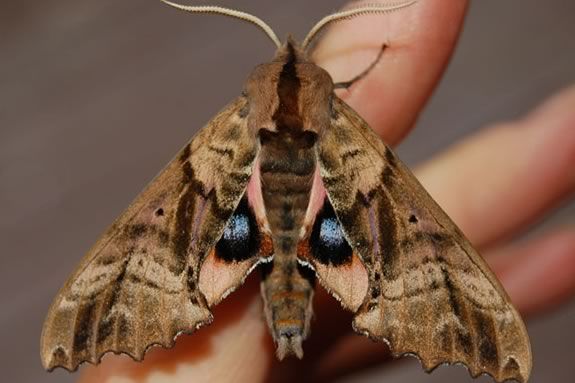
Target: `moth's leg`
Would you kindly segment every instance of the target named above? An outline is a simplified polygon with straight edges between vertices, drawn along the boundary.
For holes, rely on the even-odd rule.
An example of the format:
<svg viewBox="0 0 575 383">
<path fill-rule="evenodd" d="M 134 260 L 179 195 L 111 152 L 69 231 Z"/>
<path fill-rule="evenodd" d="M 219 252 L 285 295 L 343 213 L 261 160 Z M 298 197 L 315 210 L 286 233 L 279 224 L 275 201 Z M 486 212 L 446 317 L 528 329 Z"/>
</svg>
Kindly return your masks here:
<svg viewBox="0 0 575 383">
<path fill-rule="evenodd" d="M 387 48 L 387 44 L 383 44 L 379 53 L 375 60 L 363 71 L 349 81 L 334 83 L 334 89 L 348 89 L 356 82 L 368 75 L 381 59 L 386 48 Z"/>
</svg>

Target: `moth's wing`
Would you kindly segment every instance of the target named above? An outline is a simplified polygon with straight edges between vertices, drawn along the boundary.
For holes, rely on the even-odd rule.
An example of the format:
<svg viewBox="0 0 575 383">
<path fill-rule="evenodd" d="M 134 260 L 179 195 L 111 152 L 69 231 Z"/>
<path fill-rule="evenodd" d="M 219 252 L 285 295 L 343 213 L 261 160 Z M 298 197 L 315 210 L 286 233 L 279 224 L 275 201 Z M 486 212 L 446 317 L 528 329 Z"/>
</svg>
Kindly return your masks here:
<svg viewBox="0 0 575 383">
<path fill-rule="evenodd" d="M 424 189 L 408 169 L 353 110 L 337 97 L 334 101 L 332 124 L 318 142 L 317 155 L 322 181 L 348 242 L 361 259 L 368 273 L 368 290 L 354 318 L 354 329 L 373 338 L 387 341 L 394 355 L 416 354 L 428 371 L 443 363 L 465 363 L 473 377 L 486 372 L 498 380 L 515 379 L 521 382 L 528 381 L 532 363 L 529 339 L 523 322 L 497 279 L 461 232 Z M 333 291 L 341 287 L 328 285 Z"/>
<path fill-rule="evenodd" d="M 41 356 L 44 367 L 49 370 L 60 366 L 72 371 L 85 361 L 97 363 L 105 352 L 125 353 L 139 361 L 151 345 L 171 346 L 179 333 L 190 332 L 212 320 L 208 306 L 222 297 L 212 291 L 201 291 L 200 270 L 204 259 L 211 253 L 228 220 L 244 194 L 257 153 L 256 139 L 248 131 L 243 108 L 247 107 L 245 99 L 239 98 L 227 107 L 200 131 L 147 187 L 89 251 L 56 297 L 45 320 L 41 341 Z M 227 275 L 228 288 L 218 290 L 220 295 L 234 288 L 246 275 Z M 236 270 L 247 273 L 256 259 L 245 260 Z M 209 275 L 217 272 L 217 260 L 211 264 Z"/>
</svg>

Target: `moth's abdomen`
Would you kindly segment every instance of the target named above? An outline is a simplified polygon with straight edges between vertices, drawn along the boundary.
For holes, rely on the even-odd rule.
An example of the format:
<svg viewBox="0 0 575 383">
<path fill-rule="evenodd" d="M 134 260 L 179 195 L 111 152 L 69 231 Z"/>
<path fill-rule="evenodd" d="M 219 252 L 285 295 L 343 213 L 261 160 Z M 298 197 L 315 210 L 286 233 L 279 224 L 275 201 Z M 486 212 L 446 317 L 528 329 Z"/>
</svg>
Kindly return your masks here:
<svg viewBox="0 0 575 383">
<path fill-rule="evenodd" d="M 273 262 L 263 265 L 262 286 L 262 293 L 264 300 L 266 318 L 273 337 L 277 345 L 277 356 L 281 360 L 288 355 L 296 355 L 299 359 L 303 357 L 302 343 L 309 333 L 309 325 L 312 313 L 311 304 L 314 290 L 315 278 L 314 272 L 299 264 L 294 256 L 280 253 L 276 253 Z"/>
<path fill-rule="evenodd" d="M 302 341 L 307 337 L 312 310 L 311 306 L 315 277 L 312 271 L 300 265 L 297 259 L 297 245 L 301 228 L 309 202 L 315 169 L 315 157 L 310 143 L 300 136 L 268 134 L 262 141 L 259 170 L 260 174 L 263 200 L 274 243 L 274 257 L 271 263 L 263 265 L 262 282 L 262 293 L 264 300 L 266 317 L 273 337 L 277 345 L 277 355 L 280 360 L 288 355 L 303 356 Z"/>
</svg>

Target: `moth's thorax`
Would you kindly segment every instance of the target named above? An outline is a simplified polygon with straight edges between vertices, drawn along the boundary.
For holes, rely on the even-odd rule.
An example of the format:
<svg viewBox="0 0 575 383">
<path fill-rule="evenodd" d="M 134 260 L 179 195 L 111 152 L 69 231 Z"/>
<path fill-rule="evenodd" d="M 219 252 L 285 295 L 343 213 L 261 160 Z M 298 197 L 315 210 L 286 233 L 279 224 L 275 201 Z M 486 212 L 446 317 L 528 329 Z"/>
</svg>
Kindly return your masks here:
<svg viewBox="0 0 575 383">
<path fill-rule="evenodd" d="M 268 102 L 265 109 L 250 111 L 259 123 L 267 120 L 257 128 L 261 145 L 259 160 L 263 198 L 270 228 L 282 247 L 288 252 L 293 248 L 308 205 L 315 167 L 314 146 L 322 126 L 311 120 L 309 115 L 324 116 L 328 122 L 330 97 L 333 87 L 331 79 L 323 69 L 308 61 L 304 54 L 290 39 L 285 46 L 280 49 L 271 63 L 262 65 L 255 70 L 248 84 L 248 97 L 265 97 Z M 319 100 L 313 97 L 323 93 Z M 256 101 L 255 108 L 261 103 Z"/>
<path fill-rule="evenodd" d="M 307 59 L 306 55 L 290 40 L 283 47 L 279 49 L 273 61 L 257 66 L 250 76 L 246 84 L 245 93 L 249 103 L 248 123 L 253 132 L 258 133 L 262 130 L 266 130 L 270 132 L 289 131 L 295 133 L 299 131 L 307 131 L 318 134 L 329 124 L 330 112 L 330 107 L 333 91 L 333 82 L 330 76 L 326 71 Z"/>
</svg>

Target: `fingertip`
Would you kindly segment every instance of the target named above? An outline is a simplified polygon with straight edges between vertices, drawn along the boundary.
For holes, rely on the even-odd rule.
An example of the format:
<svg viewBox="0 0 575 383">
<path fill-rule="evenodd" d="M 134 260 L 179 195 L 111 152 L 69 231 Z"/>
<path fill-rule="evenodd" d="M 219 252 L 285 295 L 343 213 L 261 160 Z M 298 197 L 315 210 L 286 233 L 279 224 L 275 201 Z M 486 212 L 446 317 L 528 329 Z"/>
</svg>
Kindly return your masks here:
<svg viewBox="0 0 575 383">
<path fill-rule="evenodd" d="M 339 95 L 349 104 L 390 144 L 395 144 L 408 133 L 443 72 L 451 55 L 459 34 L 467 5 L 467 1 L 449 1 L 429 0 L 418 2 L 409 7 L 385 15 L 367 15 L 334 24 L 320 41 L 313 54 L 314 60 L 328 71 L 336 82 L 349 80 L 364 70 L 377 56 L 383 43 L 388 46 L 381 61 L 367 77 L 358 82 L 349 90 L 342 91 Z"/>
<path fill-rule="evenodd" d="M 565 228 L 518 245 L 514 245 L 487 255 L 490 264 L 500 279 L 515 305 L 523 314 L 528 315 L 545 312 L 550 310 L 572 297 L 575 292 L 575 227 Z"/>
<path fill-rule="evenodd" d="M 566 193 L 570 192 L 575 186 L 575 144 L 575 84 L 555 94 L 526 116 L 523 121 L 532 134 L 533 146 L 541 146 L 545 152 L 537 157 L 544 168 L 562 169 L 563 173 L 554 181 L 563 183 Z M 557 176 L 554 171 L 550 171 L 549 176 Z"/>
<path fill-rule="evenodd" d="M 552 125 L 565 126 L 575 126 L 575 85 L 571 85 L 555 94 L 527 115 L 526 120 L 535 126 L 539 126 L 542 124 L 551 123 Z"/>
<path fill-rule="evenodd" d="M 476 246 L 488 247 L 513 236 L 530 225 L 571 195 L 575 188 L 575 85 L 552 97 L 522 119 L 492 126 L 458 143 L 421 166 L 416 171 L 419 180 Z M 493 223 L 485 226 L 486 220 Z"/>
</svg>

